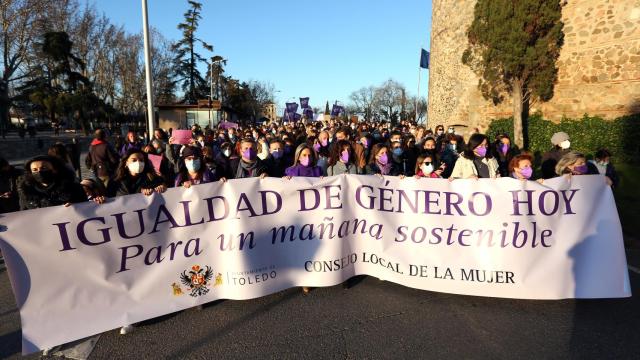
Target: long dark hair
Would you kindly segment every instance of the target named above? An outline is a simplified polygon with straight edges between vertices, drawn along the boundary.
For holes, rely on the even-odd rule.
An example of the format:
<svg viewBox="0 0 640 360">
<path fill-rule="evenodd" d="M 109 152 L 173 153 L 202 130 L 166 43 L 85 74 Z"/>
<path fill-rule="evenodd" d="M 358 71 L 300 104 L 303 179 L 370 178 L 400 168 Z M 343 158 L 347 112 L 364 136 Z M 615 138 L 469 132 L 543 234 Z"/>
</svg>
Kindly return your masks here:
<svg viewBox="0 0 640 360">
<path fill-rule="evenodd" d="M 156 176 L 155 171 L 152 166 L 148 160 L 147 154 L 139 149 L 134 148 L 127 150 L 126 154 L 122 157 L 116 171 L 115 181 L 120 181 L 131 177 L 130 173 L 127 167 L 127 161 L 130 156 L 134 154 L 142 154 L 145 164 L 145 166 L 142 175 L 146 175 L 150 179 L 154 179 Z"/>
<path fill-rule="evenodd" d="M 467 148 L 463 152 L 462 156 L 468 159 L 474 159 L 476 156 L 473 150 L 477 147 L 484 141 L 486 140 L 488 145 L 488 138 L 485 134 L 475 133 L 471 135 L 467 144 Z M 489 159 L 493 157 L 490 151 L 488 151 L 485 157 Z"/>
<path fill-rule="evenodd" d="M 52 165 L 52 169 L 56 176 L 56 180 L 55 182 L 60 184 L 65 183 L 71 183 L 75 181 L 75 173 L 71 170 L 64 164 L 62 160 L 57 157 L 53 156 L 45 155 L 41 155 L 33 158 L 27 161 L 24 166 L 24 174 L 23 178 L 25 184 L 32 186 L 38 183 L 34 178 L 31 172 L 30 166 L 32 162 L 39 161 L 44 161 L 48 162 Z"/>
<path fill-rule="evenodd" d="M 370 151 L 368 164 L 375 164 L 376 162 L 376 156 L 379 151 L 383 148 L 386 148 L 388 152 L 390 147 L 385 144 L 387 143 L 379 143 L 372 146 L 371 151 Z"/>
<path fill-rule="evenodd" d="M 50 146 L 48 150 L 47 155 L 59 158 L 62 162 L 71 164 L 71 160 L 66 148 L 63 144 L 58 142 Z"/>
<path fill-rule="evenodd" d="M 346 146 L 348 148 L 349 156 L 349 162 L 354 164 L 354 150 L 352 145 L 350 141 L 345 140 L 341 140 L 336 142 L 332 145 L 328 162 L 328 166 L 333 166 L 338 163 L 341 156 L 342 151 Z"/>
</svg>

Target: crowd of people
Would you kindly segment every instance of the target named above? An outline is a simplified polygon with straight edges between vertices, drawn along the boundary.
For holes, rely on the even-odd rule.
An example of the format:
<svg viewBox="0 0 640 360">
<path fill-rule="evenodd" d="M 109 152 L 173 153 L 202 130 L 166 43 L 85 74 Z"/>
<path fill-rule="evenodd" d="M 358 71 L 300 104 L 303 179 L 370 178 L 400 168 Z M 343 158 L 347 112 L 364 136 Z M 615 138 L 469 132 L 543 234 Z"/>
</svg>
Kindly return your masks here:
<svg viewBox="0 0 640 360">
<path fill-rule="evenodd" d="M 351 174 L 382 176 L 414 177 L 422 179 L 445 178 L 450 180 L 509 177 L 525 181 L 535 180 L 541 182 L 552 177 L 591 174 L 601 174 L 610 187 L 619 184 L 616 172 L 610 161 L 612 154 L 605 149 L 598 149 L 593 160 L 587 160 L 584 154 L 572 150 L 569 135 L 563 132 L 555 133 L 551 139 L 552 148 L 542 156 L 540 166 L 536 171 L 534 156 L 517 148 L 506 133 L 492 139 L 476 131 L 466 140 L 451 127 L 437 126 L 433 130 L 405 120 L 392 127 L 388 123 L 354 122 L 331 120 L 326 122 L 276 123 L 213 129 L 196 126 L 191 127 L 192 138 L 188 144 L 178 144 L 171 131 L 156 129 L 148 142 L 135 131 L 129 131 L 125 138 L 110 139 L 103 129 L 96 130 L 84 163 L 92 174 L 81 180 L 79 160 L 73 158 L 64 144 L 54 144 L 47 153 L 26 161 L 23 170 L 15 169 L 6 159 L 0 158 L 0 213 L 93 201 L 99 204 L 109 198 L 140 193 L 147 195 L 164 192 L 168 187 L 186 187 L 230 179 L 254 177 L 321 177 Z M 127 333 L 132 327 L 124 326 L 120 333 Z"/>
<path fill-rule="evenodd" d="M 551 139 L 552 148 L 542 156 L 539 170 L 534 169 L 535 160 L 532 154 L 520 151 L 505 133 L 492 139 L 476 131 L 466 140 L 451 127 L 436 126 L 435 131 L 405 120 L 392 127 L 388 123 L 346 122 L 332 120 L 327 122 L 253 125 L 223 129 L 202 129 L 196 125 L 191 128 L 192 138 L 189 144 L 177 144 L 170 132 L 157 128 L 148 142 L 136 132 L 130 130 L 124 139 L 117 137 L 112 144 L 103 129 L 96 130 L 84 163 L 92 171 L 88 178 L 80 179 L 79 161 L 74 161 L 66 146 L 58 143 L 50 147 L 46 155 L 37 156 L 27 161 L 22 171 L 11 166 L 6 159 L 0 158 L 0 213 L 75 203 L 88 200 L 102 203 L 108 198 L 137 193 L 148 195 L 164 192 L 169 187 L 185 187 L 230 179 L 253 177 L 281 177 L 287 179 L 296 176 L 319 177 L 349 174 L 449 179 L 510 177 L 522 180 L 543 180 L 558 176 L 590 174 L 602 174 L 609 185 L 616 186 L 619 179 L 610 160 L 612 154 L 605 149 L 598 149 L 593 160 L 587 161 L 585 155 L 572 150 L 569 135 L 563 132 L 555 133 Z"/>
</svg>

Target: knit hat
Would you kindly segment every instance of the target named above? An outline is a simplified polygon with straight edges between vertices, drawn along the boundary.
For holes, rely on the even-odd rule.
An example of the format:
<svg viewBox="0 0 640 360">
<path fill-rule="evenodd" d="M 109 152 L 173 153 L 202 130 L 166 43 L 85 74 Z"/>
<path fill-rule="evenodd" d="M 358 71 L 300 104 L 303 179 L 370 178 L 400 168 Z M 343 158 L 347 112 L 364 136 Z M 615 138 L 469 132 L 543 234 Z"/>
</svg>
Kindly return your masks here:
<svg viewBox="0 0 640 360">
<path fill-rule="evenodd" d="M 561 143 L 567 140 L 569 140 L 569 135 L 564 132 L 557 132 L 556 134 L 555 132 L 551 138 L 551 142 L 554 146 L 558 146 Z"/>
<path fill-rule="evenodd" d="M 192 146 L 185 146 L 182 151 L 181 154 L 182 157 L 185 158 L 189 156 L 192 156 L 201 157 L 201 151 L 199 148 Z"/>
</svg>

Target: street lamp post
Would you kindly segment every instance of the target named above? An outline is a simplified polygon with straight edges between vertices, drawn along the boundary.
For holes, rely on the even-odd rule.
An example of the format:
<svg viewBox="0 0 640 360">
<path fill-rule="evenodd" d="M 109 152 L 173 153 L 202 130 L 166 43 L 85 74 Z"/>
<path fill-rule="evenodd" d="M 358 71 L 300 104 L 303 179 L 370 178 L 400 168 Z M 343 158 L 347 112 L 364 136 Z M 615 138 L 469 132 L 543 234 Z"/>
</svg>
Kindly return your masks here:
<svg viewBox="0 0 640 360">
<path fill-rule="evenodd" d="M 153 133 L 155 129 L 154 122 L 153 86 L 151 63 L 150 46 L 149 27 L 148 23 L 147 0 L 142 0 L 143 27 L 144 41 L 145 68 L 146 78 L 147 102 L 148 132 L 149 140 L 153 139 Z"/>
</svg>

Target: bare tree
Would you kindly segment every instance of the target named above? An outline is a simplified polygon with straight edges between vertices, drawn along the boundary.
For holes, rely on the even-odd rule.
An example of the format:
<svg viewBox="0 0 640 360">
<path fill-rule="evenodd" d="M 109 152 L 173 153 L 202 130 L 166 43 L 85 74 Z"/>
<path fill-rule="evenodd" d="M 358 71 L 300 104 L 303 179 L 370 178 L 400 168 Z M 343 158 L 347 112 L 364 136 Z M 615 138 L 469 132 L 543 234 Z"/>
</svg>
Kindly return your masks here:
<svg viewBox="0 0 640 360">
<path fill-rule="evenodd" d="M 375 96 L 375 105 L 383 116 L 394 124 L 398 121 L 403 109 L 403 98 L 406 103 L 406 98 L 404 94 L 406 93 L 404 86 L 395 80 L 389 79 L 376 89 Z"/>
<path fill-rule="evenodd" d="M 368 87 L 364 87 L 354 92 L 350 95 L 350 99 L 354 105 L 350 107 L 353 109 L 353 113 L 363 115 L 366 121 L 372 120 L 375 117 L 376 113 L 375 103 L 376 99 L 376 89 L 373 85 Z"/>
<path fill-rule="evenodd" d="M 2 74 L 0 74 L 0 133 L 4 139 L 9 125 L 9 110 L 15 99 L 15 89 L 18 84 L 28 79 L 30 75 L 29 58 L 33 56 L 32 50 L 34 41 L 38 38 L 36 22 L 40 19 L 40 15 L 45 8 L 46 2 L 37 0 L 0 0 L 0 48 L 2 52 Z"/>
</svg>

